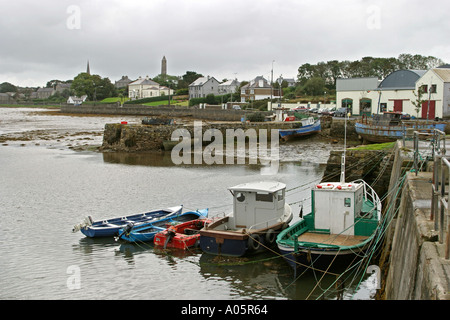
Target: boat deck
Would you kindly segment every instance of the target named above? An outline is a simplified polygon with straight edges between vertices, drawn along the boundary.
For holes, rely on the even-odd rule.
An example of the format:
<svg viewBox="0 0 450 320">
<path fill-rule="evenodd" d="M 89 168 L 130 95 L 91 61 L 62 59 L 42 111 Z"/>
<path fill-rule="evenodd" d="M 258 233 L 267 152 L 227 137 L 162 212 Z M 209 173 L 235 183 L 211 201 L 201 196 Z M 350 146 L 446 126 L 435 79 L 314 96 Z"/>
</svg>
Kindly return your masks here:
<svg viewBox="0 0 450 320">
<path fill-rule="evenodd" d="M 306 232 L 298 237 L 298 242 L 309 242 L 326 244 L 342 246 L 352 246 L 356 245 L 360 243 L 368 238 L 367 236 L 357 236 L 347 235 L 329 234 Z"/>
</svg>

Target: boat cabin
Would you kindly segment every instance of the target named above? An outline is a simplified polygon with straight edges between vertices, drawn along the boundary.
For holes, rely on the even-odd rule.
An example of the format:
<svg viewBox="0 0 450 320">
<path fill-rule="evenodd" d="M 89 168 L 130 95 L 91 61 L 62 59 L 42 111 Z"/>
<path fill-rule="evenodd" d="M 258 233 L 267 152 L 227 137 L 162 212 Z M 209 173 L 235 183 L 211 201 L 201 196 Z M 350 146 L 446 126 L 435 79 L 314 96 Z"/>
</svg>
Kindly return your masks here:
<svg viewBox="0 0 450 320">
<path fill-rule="evenodd" d="M 330 234 L 355 235 L 355 221 L 365 215 L 363 203 L 364 185 L 361 183 L 347 183 L 333 182 L 331 183 L 322 183 L 315 186 L 312 190 L 313 205 L 314 225 L 314 229 L 317 231 L 329 232 Z"/>
<path fill-rule="evenodd" d="M 255 182 L 238 185 L 229 189 L 233 196 L 233 215 L 229 217 L 228 226 L 229 229 L 239 229 L 243 228 L 248 229 L 255 229 L 264 228 L 273 224 L 285 214 L 285 191 L 286 185 L 279 182 Z"/>
<path fill-rule="evenodd" d="M 377 125 L 390 126 L 400 125 L 401 121 L 402 113 L 400 112 L 385 112 L 382 114 L 374 114 L 373 117 L 373 123 Z"/>
</svg>

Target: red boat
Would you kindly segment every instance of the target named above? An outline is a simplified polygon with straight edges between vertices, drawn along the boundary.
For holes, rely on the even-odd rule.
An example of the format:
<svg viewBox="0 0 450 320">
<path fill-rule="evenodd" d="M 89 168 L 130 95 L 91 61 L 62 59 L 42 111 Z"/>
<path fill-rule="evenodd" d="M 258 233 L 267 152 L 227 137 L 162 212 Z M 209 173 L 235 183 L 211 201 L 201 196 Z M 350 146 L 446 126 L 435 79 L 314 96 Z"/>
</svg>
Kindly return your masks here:
<svg viewBox="0 0 450 320">
<path fill-rule="evenodd" d="M 195 245 L 199 239 L 200 235 L 199 230 L 203 228 L 208 219 L 198 219 L 189 221 L 179 224 L 170 226 L 169 228 L 156 234 L 154 238 L 154 244 L 158 246 L 162 246 L 165 248 L 169 247 L 170 248 L 186 249 Z"/>
</svg>

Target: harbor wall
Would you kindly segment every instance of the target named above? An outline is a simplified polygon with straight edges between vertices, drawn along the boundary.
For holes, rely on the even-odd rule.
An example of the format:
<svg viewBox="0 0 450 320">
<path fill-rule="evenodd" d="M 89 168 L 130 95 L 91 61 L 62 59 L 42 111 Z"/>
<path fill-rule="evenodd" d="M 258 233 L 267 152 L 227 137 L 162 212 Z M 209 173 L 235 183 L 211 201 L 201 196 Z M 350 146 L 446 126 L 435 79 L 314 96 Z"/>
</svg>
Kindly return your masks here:
<svg viewBox="0 0 450 320">
<path fill-rule="evenodd" d="M 450 299 L 448 283 L 448 272 L 450 268 L 450 262 L 441 258 L 439 252 L 443 250 L 443 244 L 439 244 L 437 231 L 434 230 L 434 222 L 430 220 L 431 202 L 431 186 L 432 172 L 422 173 L 417 176 L 410 171 L 406 177 L 397 218 L 394 224 L 395 228 L 390 251 L 389 264 L 384 291 L 384 298 L 388 300 L 446 300 Z"/>
<path fill-rule="evenodd" d="M 185 129 L 189 134 L 191 139 L 199 138 L 203 141 L 203 136 L 206 130 L 213 129 L 218 129 L 222 134 L 224 144 L 226 141 L 226 129 L 238 130 L 242 129 L 244 133 L 253 133 L 247 130 L 253 129 L 257 137 L 261 130 L 266 130 L 267 136 L 267 141 L 270 141 L 271 129 L 288 129 L 293 128 L 299 123 L 291 122 L 256 122 L 252 123 L 236 122 L 232 123 L 202 123 L 201 127 L 202 131 L 202 136 L 196 137 L 200 134 L 194 132 L 194 125 L 184 125 L 180 124 L 168 125 L 152 125 L 130 124 L 106 124 L 103 137 L 103 143 L 101 149 L 103 151 L 138 152 L 153 151 L 164 150 L 164 143 L 171 140 L 173 132 L 178 129 Z M 206 145 L 212 142 L 205 141 Z"/>
<path fill-rule="evenodd" d="M 61 106 L 61 113 L 84 114 L 96 114 L 119 115 L 141 115 L 144 117 L 154 117 L 158 116 L 171 117 L 190 117 L 196 119 L 228 121 L 241 121 L 242 118 L 249 113 L 253 113 L 253 111 L 238 110 L 230 109 L 219 109 L 215 108 L 207 109 L 203 109 L 179 106 L 156 106 L 134 105 L 125 105 L 121 107 L 116 104 L 99 104 L 95 105 L 83 104 L 81 106 L 65 105 Z M 265 114 L 271 115 L 273 112 L 262 112 Z"/>
<path fill-rule="evenodd" d="M 394 156 L 388 191 L 383 210 L 383 216 L 388 215 L 388 225 L 385 232 L 384 241 L 378 259 L 380 286 L 375 299 L 388 300 L 450 300 L 449 290 L 450 262 L 442 258 L 443 245 L 438 242 L 437 233 L 434 229 L 434 223 L 430 218 L 432 188 L 431 190 L 432 172 L 419 172 L 418 175 L 410 171 L 412 161 L 408 154 L 408 150 L 402 147 L 399 140 L 394 149 Z"/>
</svg>

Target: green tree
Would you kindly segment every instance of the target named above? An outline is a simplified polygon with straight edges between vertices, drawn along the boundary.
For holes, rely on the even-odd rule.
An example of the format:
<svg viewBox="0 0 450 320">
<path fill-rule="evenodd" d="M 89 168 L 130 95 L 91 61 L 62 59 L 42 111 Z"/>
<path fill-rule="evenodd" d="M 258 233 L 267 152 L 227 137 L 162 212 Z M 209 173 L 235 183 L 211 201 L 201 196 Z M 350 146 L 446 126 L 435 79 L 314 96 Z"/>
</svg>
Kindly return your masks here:
<svg viewBox="0 0 450 320">
<path fill-rule="evenodd" d="M 415 101 L 411 101 L 415 108 L 416 114 L 417 114 L 417 118 L 419 118 L 419 113 L 421 109 L 422 105 L 424 101 L 423 98 L 422 98 L 425 92 L 423 87 L 421 86 L 419 86 L 417 92 L 417 94 L 415 90 L 413 90 L 413 93 L 416 98 L 416 100 Z"/>
<path fill-rule="evenodd" d="M 178 81 L 178 88 L 176 89 L 181 89 L 188 88 L 189 85 L 196 80 L 201 77 L 203 77 L 203 75 L 201 74 L 199 74 L 193 71 L 186 71 L 186 72 L 182 77 L 182 79 Z"/>
<path fill-rule="evenodd" d="M 302 88 L 302 91 L 307 95 L 315 96 L 318 95 L 322 95 L 325 89 L 325 80 L 319 77 L 315 77 L 310 79 L 309 79 Z"/>
<path fill-rule="evenodd" d="M 116 95 L 116 90 L 114 86 L 108 78 L 102 78 L 98 75 L 90 75 L 87 73 L 81 73 L 75 77 L 72 83 L 71 88 L 77 96 L 87 95 L 89 100 L 94 101 L 102 100 L 106 98 L 111 97 Z"/>
<path fill-rule="evenodd" d="M 12 84 L 8 82 L 4 82 L 0 84 L 0 93 L 13 92 L 17 92 L 17 87 Z"/>
</svg>

